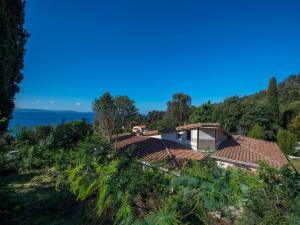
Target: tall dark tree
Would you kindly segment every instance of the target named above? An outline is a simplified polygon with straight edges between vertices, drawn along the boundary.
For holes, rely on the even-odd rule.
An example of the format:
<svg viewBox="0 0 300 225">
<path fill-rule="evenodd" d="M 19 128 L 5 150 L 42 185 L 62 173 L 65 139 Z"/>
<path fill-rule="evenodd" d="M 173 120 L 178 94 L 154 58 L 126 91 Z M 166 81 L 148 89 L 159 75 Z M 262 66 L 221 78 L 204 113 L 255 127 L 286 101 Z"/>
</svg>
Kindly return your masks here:
<svg viewBox="0 0 300 225">
<path fill-rule="evenodd" d="M 21 0 L 0 0 L 0 100 L 0 133 L 7 129 L 8 123 L 12 116 L 12 112 L 15 106 L 14 103 L 15 94 L 19 91 L 19 84 L 23 78 L 22 72 L 24 55 L 25 51 L 24 47 L 29 34 L 24 28 L 24 13 L 25 1 Z"/>
<path fill-rule="evenodd" d="M 175 121 L 176 125 L 182 125 L 186 122 L 187 122 L 189 117 L 191 113 L 191 97 L 183 93 L 177 93 L 172 96 L 172 101 L 169 101 L 167 104 L 167 116 L 171 118 Z"/>
<path fill-rule="evenodd" d="M 267 99 L 271 109 L 272 110 L 275 121 L 279 122 L 278 121 L 279 117 L 279 102 L 278 91 L 277 82 L 275 77 L 272 77 L 269 83 L 268 89 L 267 92 Z"/>
</svg>

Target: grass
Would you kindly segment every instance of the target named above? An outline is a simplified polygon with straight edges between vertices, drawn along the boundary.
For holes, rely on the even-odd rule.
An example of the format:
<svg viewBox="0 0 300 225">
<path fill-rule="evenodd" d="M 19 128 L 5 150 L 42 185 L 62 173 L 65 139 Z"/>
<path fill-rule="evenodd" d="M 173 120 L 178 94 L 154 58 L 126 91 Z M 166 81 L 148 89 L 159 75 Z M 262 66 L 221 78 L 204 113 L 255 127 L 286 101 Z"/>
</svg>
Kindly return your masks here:
<svg viewBox="0 0 300 225">
<path fill-rule="evenodd" d="M 78 224 L 80 214 L 80 210 L 77 210 L 78 204 L 73 196 L 69 193 L 65 191 L 61 191 L 59 192 L 55 190 L 55 181 L 53 177 L 49 175 L 47 171 L 31 171 L 33 172 L 19 173 L 12 174 L 1 178 L 0 185 L 0 218 L 1 224 L 70 224 Z M 77 213 L 73 213 L 76 208 Z"/>
<path fill-rule="evenodd" d="M 291 160 L 291 162 L 298 171 L 300 172 L 300 160 Z"/>
</svg>

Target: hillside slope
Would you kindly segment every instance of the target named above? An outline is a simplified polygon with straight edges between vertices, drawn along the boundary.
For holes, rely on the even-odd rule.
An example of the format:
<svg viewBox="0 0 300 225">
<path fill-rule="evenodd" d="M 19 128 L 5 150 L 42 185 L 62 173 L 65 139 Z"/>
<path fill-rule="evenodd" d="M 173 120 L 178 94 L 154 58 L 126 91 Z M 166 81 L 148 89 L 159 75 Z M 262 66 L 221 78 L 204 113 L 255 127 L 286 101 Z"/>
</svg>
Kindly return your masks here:
<svg viewBox="0 0 300 225">
<path fill-rule="evenodd" d="M 294 101 L 300 100 L 300 74 L 296 75 L 292 75 L 287 78 L 282 82 L 279 85 L 279 92 L 280 102 L 282 105 L 286 105 Z"/>
</svg>

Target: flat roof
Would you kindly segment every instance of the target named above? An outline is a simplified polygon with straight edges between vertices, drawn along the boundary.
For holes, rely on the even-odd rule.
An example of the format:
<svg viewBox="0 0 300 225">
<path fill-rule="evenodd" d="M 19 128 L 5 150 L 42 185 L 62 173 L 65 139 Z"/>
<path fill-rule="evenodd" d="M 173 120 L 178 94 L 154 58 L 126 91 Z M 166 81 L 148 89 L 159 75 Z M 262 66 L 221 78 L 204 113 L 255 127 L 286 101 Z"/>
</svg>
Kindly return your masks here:
<svg viewBox="0 0 300 225">
<path fill-rule="evenodd" d="M 189 130 L 200 128 L 213 129 L 217 129 L 221 128 L 220 123 L 193 123 L 195 124 L 190 124 L 176 127 L 177 132 L 178 131 Z"/>
</svg>

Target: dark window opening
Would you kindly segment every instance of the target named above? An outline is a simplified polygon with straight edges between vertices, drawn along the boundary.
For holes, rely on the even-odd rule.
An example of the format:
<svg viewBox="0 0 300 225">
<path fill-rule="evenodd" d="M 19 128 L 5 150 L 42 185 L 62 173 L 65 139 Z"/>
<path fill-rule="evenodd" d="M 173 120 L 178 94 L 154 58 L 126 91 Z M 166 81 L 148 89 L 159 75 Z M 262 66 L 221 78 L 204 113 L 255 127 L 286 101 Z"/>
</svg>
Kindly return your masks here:
<svg viewBox="0 0 300 225">
<path fill-rule="evenodd" d="M 182 140 L 182 134 L 177 133 L 179 134 L 177 134 L 177 139 L 180 140 Z"/>
<path fill-rule="evenodd" d="M 189 129 L 187 132 L 187 140 L 191 140 L 191 131 Z"/>
</svg>

